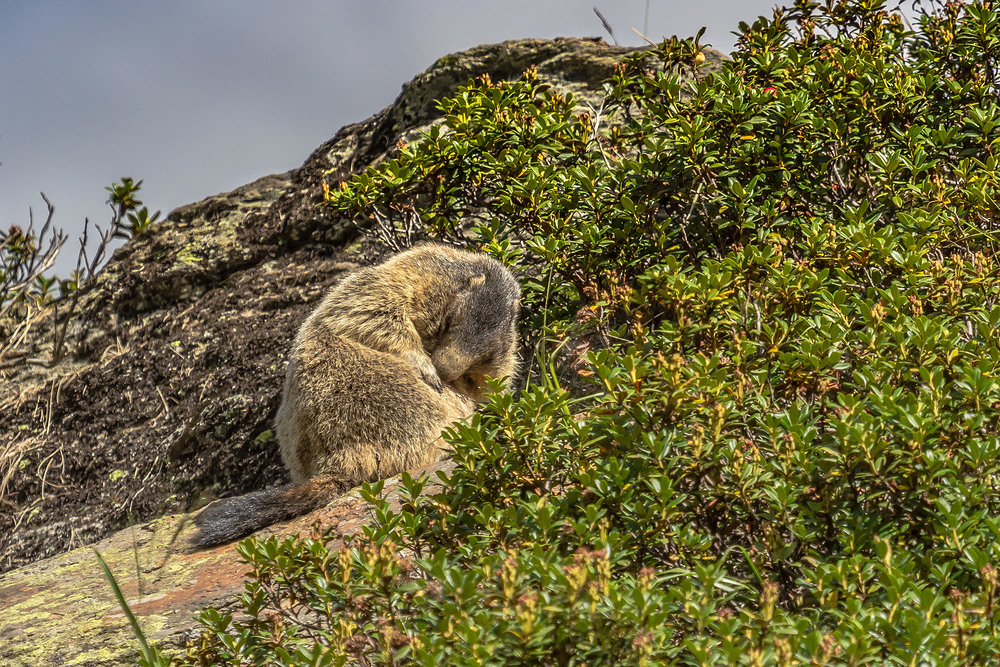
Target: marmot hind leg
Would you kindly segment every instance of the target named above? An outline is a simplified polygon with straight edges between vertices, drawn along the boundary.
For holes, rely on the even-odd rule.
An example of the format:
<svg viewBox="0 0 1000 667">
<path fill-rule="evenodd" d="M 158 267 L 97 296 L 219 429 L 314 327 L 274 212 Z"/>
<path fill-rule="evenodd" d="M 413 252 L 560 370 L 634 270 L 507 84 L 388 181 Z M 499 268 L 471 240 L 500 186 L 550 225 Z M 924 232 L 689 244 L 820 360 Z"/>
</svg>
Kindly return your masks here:
<svg viewBox="0 0 1000 667">
<path fill-rule="evenodd" d="M 317 474 L 325 473 L 358 483 L 387 477 L 440 460 L 445 452 L 440 433 L 456 421 L 472 414 L 476 404 L 447 385 L 439 391 L 428 385 L 412 366 L 396 356 L 376 351 L 336 334 L 321 334 L 304 339 L 289 362 L 296 365 L 296 372 L 288 374 L 284 398 L 276 422 L 283 460 L 298 484 Z"/>
</svg>

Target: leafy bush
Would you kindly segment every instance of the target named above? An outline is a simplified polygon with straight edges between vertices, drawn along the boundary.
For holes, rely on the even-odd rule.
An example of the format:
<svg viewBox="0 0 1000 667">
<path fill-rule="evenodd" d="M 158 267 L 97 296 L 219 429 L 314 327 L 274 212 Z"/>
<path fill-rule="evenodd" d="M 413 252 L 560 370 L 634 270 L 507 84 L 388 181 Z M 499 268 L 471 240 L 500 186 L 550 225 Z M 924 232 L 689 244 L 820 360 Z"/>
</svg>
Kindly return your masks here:
<svg viewBox="0 0 1000 667">
<path fill-rule="evenodd" d="M 441 105 L 445 123 L 390 161 L 328 191 L 326 206 L 402 228 L 416 215 L 433 235 L 453 234 L 455 221 L 471 216 L 480 247 L 523 269 L 527 335 L 542 361 L 519 396 L 496 395 L 478 416 L 450 433 L 458 466 L 437 494 L 417 498 L 426 481 L 404 478 L 405 500 L 396 512 L 380 499 L 380 483 L 364 491 L 377 508 L 374 524 L 340 550 L 328 538 L 248 540 L 239 545 L 253 572 L 242 599 L 246 620 L 206 610 L 207 633 L 181 664 L 519 664 L 846 665 L 987 664 L 1000 659 L 997 565 L 1000 561 L 1000 380 L 997 154 L 1000 150 L 1000 11 L 994 2 L 942 3 L 922 8 L 916 32 L 879 0 L 854 0 L 826 5 L 804 1 L 740 29 L 739 48 L 718 72 L 681 82 L 701 62 L 698 40 L 671 40 L 629 59 L 608 84 L 606 106 L 583 114 L 530 73 L 514 84 L 477 80 Z M 555 350 L 573 350 L 571 363 L 557 368 Z"/>
</svg>

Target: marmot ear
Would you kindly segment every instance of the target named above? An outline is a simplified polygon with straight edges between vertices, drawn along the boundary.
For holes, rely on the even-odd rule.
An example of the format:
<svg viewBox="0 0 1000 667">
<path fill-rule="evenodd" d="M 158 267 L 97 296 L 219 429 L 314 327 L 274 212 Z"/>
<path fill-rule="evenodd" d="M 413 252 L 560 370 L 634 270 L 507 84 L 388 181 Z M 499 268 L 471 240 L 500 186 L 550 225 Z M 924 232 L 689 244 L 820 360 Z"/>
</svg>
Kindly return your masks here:
<svg viewBox="0 0 1000 667">
<path fill-rule="evenodd" d="M 469 281 L 469 288 L 477 288 L 482 286 L 486 283 L 486 278 L 485 274 L 478 274 L 471 277 Z"/>
</svg>

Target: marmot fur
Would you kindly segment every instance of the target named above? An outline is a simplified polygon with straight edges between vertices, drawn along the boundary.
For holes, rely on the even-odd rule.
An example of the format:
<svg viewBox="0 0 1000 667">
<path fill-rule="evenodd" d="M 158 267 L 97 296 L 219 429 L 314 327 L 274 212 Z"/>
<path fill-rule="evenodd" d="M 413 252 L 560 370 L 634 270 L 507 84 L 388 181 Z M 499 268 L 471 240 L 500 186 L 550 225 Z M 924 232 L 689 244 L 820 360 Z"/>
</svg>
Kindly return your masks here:
<svg viewBox="0 0 1000 667">
<path fill-rule="evenodd" d="M 301 327 L 292 346 L 276 428 L 282 458 L 295 485 L 221 500 L 208 507 L 195 521 L 201 527 L 194 544 L 203 547 L 226 543 L 268 525 L 306 513 L 362 481 L 372 481 L 435 462 L 446 454 L 440 433 L 456 421 L 470 416 L 484 395 L 484 376 L 509 379 L 516 373 L 516 324 L 521 289 L 510 271 L 489 256 L 438 245 L 422 245 L 399 254 L 384 263 L 355 271 L 334 287 Z"/>
</svg>

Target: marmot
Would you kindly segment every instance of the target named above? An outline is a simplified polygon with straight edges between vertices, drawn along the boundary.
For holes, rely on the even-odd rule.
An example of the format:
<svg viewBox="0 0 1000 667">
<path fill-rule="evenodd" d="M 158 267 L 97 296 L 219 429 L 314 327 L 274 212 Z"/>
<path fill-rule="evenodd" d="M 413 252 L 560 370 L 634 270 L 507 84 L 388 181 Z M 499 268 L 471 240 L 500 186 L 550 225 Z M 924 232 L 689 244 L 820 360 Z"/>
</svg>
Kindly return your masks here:
<svg viewBox="0 0 1000 667">
<path fill-rule="evenodd" d="M 441 440 L 442 430 L 473 413 L 477 402 L 484 398 L 484 376 L 510 379 L 515 373 L 520 286 L 511 272 L 489 256 L 438 245 L 422 245 L 399 254 L 384 263 L 355 271 L 334 287 L 300 328 L 292 347 L 275 428 L 282 457 L 294 485 L 216 501 L 195 520 L 201 530 L 193 542 L 202 548 L 232 541 L 265 526 L 303 514 L 361 482 L 384 478 L 439 460 L 447 453 Z"/>
</svg>

